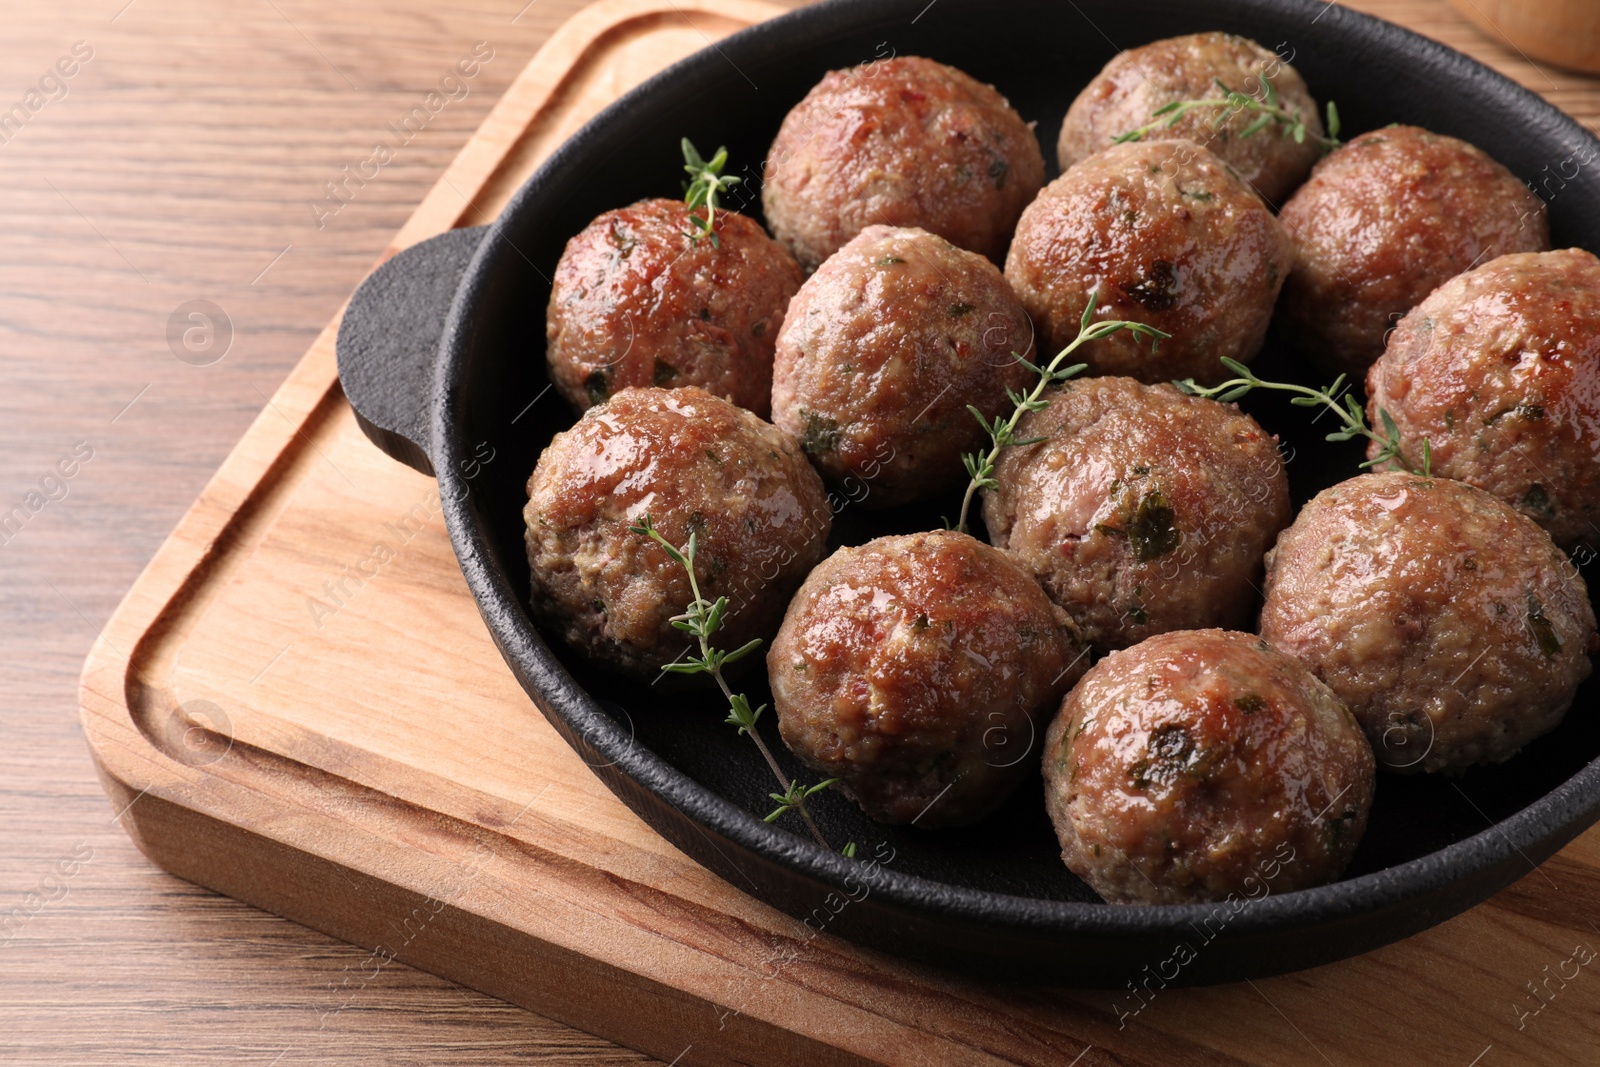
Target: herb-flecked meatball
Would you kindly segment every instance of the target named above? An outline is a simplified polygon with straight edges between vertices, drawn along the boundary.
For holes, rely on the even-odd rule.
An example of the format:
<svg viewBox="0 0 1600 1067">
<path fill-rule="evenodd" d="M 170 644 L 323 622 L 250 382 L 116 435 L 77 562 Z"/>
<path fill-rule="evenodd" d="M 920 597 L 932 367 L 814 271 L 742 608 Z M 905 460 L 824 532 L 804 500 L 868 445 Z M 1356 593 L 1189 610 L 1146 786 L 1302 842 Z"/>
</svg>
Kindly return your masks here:
<svg viewBox="0 0 1600 1067">
<path fill-rule="evenodd" d="M 524 516 L 532 583 L 531 609 L 536 620 L 590 659 L 647 681 L 688 647 L 688 638 L 669 624 L 694 597 L 685 571 L 655 543 L 630 529 L 646 516 L 671 544 L 681 546 L 697 533 L 696 576 L 706 600 L 728 596 L 730 605 L 717 638 L 720 647 L 732 648 L 773 633 L 788 597 L 823 554 L 833 515 L 820 480 L 791 437 L 745 410 L 692 386 L 679 389 L 627 389 L 585 413 L 570 430 L 557 434 L 541 456 L 530 479 Z"/>
<path fill-rule="evenodd" d="M 1600 546 L 1600 260 L 1586 250 L 1567 250 L 1504 256 L 1446 282 L 1400 321 L 1384 353 L 1367 375 L 1371 424 L 1381 426 L 1379 409 L 1388 410 L 1398 430 L 1403 455 L 1420 458 L 1424 438 L 1430 443 L 1432 472 L 1493 492 L 1544 527 L 1558 544 L 1569 549 L 1586 538 Z"/>
<path fill-rule="evenodd" d="M 1035 377 L 1016 357 L 1033 357 L 1032 326 L 1000 271 L 985 258 L 920 229 L 871 226 L 854 238 L 806 281 L 794 299 L 777 346 L 772 401 L 774 423 L 800 438 L 805 451 L 828 479 L 845 487 L 860 483 L 864 507 L 886 507 L 928 497 L 965 481 L 961 454 L 981 444 L 986 434 L 967 408 L 974 405 L 990 418 L 1014 410 L 1006 388 L 1020 389 Z"/>
<path fill-rule="evenodd" d="M 1095 373 L 1124 375 L 1151 383 L 1191 377 L 1208 384 L 1226 376 L 1222 356 L 1248 363 L 1260 349 L 1289 265 L 1289 247 L 1278 223 L 1261 199 L 1214 154 L 1185 140 L 1118 144 L 1083 160 L 1053 182 L 1024 211 L 1006 262 L 1005 274 L 1038 329 L 1041 351 L 1055 353 L 1075 339 L 1091 290 L 1099 294 L 1094 318 L 1138 321 L 1173 335 L 1155 345 L 1126 330 L 1086 345 L 1077 352 Z"/>
<path fill-rule="evenodd" d="M 992 541 L 1012 554 L 1081 627 L 1087 640 L 1098 649 L 1122 648 L 1164 631 L 1217 626 L 1248 626 L 1253 617 L 1264 554 L 1291 515 L 1287 481 L 1275 438 L 1233 405 L 1185 395 L 1169 385 L 1147 386 L 1121 376 L 1070 381 L 1048 394 L 1048 406 L 1022 418 L 1016 437 L 1044 441 L 1003 449 L 995 471 L 999 488 L 984 494 L 984 516 Z"/>
<path fill-rule="evenodd" d="M 1043 764 L 1047 805 L 1067 866 L 1110 903 L 1170 904 L 1282 893 L 1331 881 L 1344 870 L 1364 831 L 1374 792 L 1374 756 L 1359 726 L 1335 695 L 1300 664 L 1251 634 L 1213 630 L 1165 633 L 1099 661 L 1069 694 L 1046 736 Z"/>
<path fill-rule="evenodd" d="M 1363 475 L 1331 487 L 1309 502 L 1269 555 L 1260 633 L 1271 644 L 1299 658 L 1349 706 L 1367 733 L 1381 764 L 1397 770 L 1459 772 L 1476 764 L 1501 762 L 1559 723 L 1591 666 L 1589 657 L 1597 648 L 1596 623 L 1583 580 L 1542 529 L 1495 496 L 1458 481 L 1391 472 Z"/>
<path fill-rule="evenodd" d="M 766 159 L 762 192 L 764 213 L 773 231 L 807 269 L 814 269 L 864 228 L 874 224 L 923 228 L 998 262 L 1020 213 L 1044 183 L 1044 161 L 1033 130 L 995 89 L 956 69 L 925 58 L 905 56 L 829 72 L 786 117 Z"/>
<path fill-rule="evenodd" d="M 858 548 L 842 548 L 812 572 L 793 601 L 766 659 L 782 739 L 803 762 L 823 775 L 836 776 L 868 816 L 883 823 L 938 827 L 971 824 L 996 809 L 1028 774 L 1046 711 L 1082 673 L 1087 656 L 1070 621 L 1005 554 L 965 534 L 946 531 L 880 538 Z"/>
<path fill-rule="evenodd" d="M 625 388 L 698 386 L 763 416 L 768 413 L 773 349 L 788 303 L 804 277 L 793 257 L 752 219 L 724 209 L 715 213 L 714 240 L 697 232 L 683 201 L 652 199 L 602 214 L 569 241 L 555 271 L 546 322 L 548 375 L 559 391 L 579 412 Z"/>
<path fill-rule="evenodd" d="M 1169 38 L 1119 53 L 1076 98 L 1066 116 L 1058 141 L 1058 158 L 1063 171 L 1112 144 L 1114 138 L 1156 122 L 1163 124 L 1143 136 L 1145 140 L 1188 140 L 1212 150 L 1272 205 L 1279 205 L 1306 177 L 1320 154 L 1315 140 L 1324 133 L 1317 107 L 1299 73 L 1278 56 L 1249 39 L 1218 31 Z M 1270 124 L 1244 136 L 1259 119 L 1261 113 L 1243 108 L 1217 126 L 1222 109 L 1194 109 L 1166 127 L 1166 117 L 1153 118 L 1154 112 L 1177 101 L 1224 98 L 1216 82 L 1256 99 L 1267 101 L 1269 83 L 1278 105 L 1304 122 L 1307 136 L 1296 143 L 1285 124 Z"/>
<path fill-rule="evenodd" d="M 1287 339 L 1330 371 L 1360 377 L 1382 353 L 1386 335 L 1399 319 L 1449 278 L 1500 255 L 1549 249 L 1545 204 L 1498 162 L 1467 142 L 1409 126 L 1390 126 L 1358 136 L 1320 161 L 1304 186 L 1284 206 L 1280 217 L 1293 248 L 1293 269 L 1284 289 L 1280 315 Z"/>
</svg>

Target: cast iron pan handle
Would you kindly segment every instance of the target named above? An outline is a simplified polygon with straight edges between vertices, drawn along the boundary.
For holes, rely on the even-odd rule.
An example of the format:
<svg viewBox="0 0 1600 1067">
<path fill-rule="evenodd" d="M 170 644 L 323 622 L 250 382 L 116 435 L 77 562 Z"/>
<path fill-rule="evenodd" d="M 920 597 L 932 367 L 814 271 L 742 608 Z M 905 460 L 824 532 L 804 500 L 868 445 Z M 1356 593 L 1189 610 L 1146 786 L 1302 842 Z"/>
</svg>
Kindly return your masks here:
<svg viewBox="0 0 1600 1067">
<path fill-rule="evenodd" d="M 400 252 L 366 278 L 354 294 L 342 319 L 336 343 L 338 372 L 343 390 L 365 435 L 384 453 L 425 474 L 433 475 L 430 426 L 435 370 L 445 321 L 464 271 L 489 227 L 481 226 L 448 231 Z"/>
</svg>

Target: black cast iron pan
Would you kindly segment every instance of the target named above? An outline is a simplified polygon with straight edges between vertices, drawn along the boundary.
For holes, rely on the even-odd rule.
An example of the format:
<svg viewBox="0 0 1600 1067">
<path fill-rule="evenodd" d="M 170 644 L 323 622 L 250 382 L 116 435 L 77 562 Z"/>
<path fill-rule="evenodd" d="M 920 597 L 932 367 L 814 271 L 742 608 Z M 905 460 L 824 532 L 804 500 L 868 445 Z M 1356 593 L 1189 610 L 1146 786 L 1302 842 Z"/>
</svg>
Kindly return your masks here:
<svg viewBox="0 0 1600 1067">
<path fill-rule="evenodd" d="M 768 773 L 707 694 L 670 694 L 591 671 L 562 647 L 549 647 L 524 610 L 529 579 L 521 532 L 526 480 L 543 446 L 575 418 L 545 383 L 543 325 L 550 275 L 567 239 L 603 210 L 680 189 L 679 138 L 729 147 L 757 218 L 760 163 L 784 115 L 826 71 L 897 53 L 931 56 L 995 84 L 1037 128 L 1048 160 L 1067 104 L 1117 49 L 1176 34 L 1215 29 L 1243 33 L 1291 58 L 1319 100 L 1335 99 L 1351 134 L 1393 122 L 1413 123 L 1475 142 L 1537 188 L 1549 203 L 1555 245 L 1600 249 L 1600 145 L 1568 116 L 1472 60 L 1393 25 L 1314 0 L 1079 0 L 1069 3 L 1010 0 L 831 0 L 741 32 L 663 72 L 601 113 L 539 167 L 492 227 L 452 232 L 401 254 L 365 282 L 346 313 L 337 345 L 342 383 L 369 436 L 389 454 L 438 478 L 449 531 L 464 574 L 503 656 L 538 707 L 617 795 L 671 842 L 733 884 L 829 933 L 941 965 L 1029 980 L 1119 987 L 1159 968 L 1166 982 L 1212 982 L 1296 970 L 1366 951 L 1440 923 L 1521 877 L 1600 817 L 1600 681 L 1585 686 L 1564 724 L 1507 764 L 1453 780 L 1383 775 L 1367 836 L 1345 880 L 1321 888 L 1208 906 L 1116 907 L 1104 905 L 1061 865 L 1036 780 L 994 817 L 969 830 L 928 832 L 872 825 L 836 794 L 817 798 L 814 810 L 831 841 L 856 840 L 861 858 L 849 861 L 751 814 L 767 810 Z M 1297 502 L 1356 471 L 1357 446 L 1324 444 L 1299 410 L 1252 397 L 1244 405 L 1294 451 L 1288 470 Z M 955 500 L 905 512 L 840 516 L 835 540 L 854 544 L 879 534 L 937 527 Z M 1282 345 L 1263 353 L 1262 373 L 1306 377 Z M 1169 975 L 1179 943 L 1194 956 Z M 771 746 L 787 758 L 768 715 Z"/>
</svg>

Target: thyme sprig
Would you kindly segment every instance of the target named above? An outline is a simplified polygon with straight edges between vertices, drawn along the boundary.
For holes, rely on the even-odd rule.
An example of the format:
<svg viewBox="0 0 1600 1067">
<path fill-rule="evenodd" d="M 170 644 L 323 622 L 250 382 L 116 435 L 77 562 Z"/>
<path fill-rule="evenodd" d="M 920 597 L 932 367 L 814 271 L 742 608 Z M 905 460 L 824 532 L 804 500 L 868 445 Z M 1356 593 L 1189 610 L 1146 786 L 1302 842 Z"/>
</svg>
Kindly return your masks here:
<svg viewBox="0 0 1600 1067">
<path fill-rule="evenodd" d="M 1378 408 L 1383 432 L 1375 431 L 1368 423 L 1365 412 L 1346 386 L 1346 375 L 1340 374 L 1326 390 L 1319 390 L 1294 383 L 1268 381 L 1257 376 L 1243 364 L 1224 356 L 1221 362 L 1238 377 L 1211 387 L 1200 387 L 1192 378 L 1172 383 L 1180 390 L 1191 395 L 1215 399 L 1225 403 L 1236 401 L 1257 388 L 1293 393 L 1289 403 L 1304 407 L 1321 407 L 1334 413 L 1342 421 L 1342 429 L 1325 434 L 1327 441 L 1340 442 L 1362 437 L 1379 445 L 1379 454 L 1359 464 L 1364 469 L 1393 462 L 1411 473 L 1427 477 L 1431 475 L 1431 442 L 1423 438 L 1420 468 L 1412 465 L 1401 450 L 1399 430 L 1387 409 Z"/>
<path fill-rule="evenodd" d="M 1006 393 L 1015 408 L 1007 419 L 996 415 L 991 422 L 976 406 L 968 405 L 968 409 L 989 434 L 992 446 L 987 453 L 966 453 L 961 457 L 969 475 L 969 483 L 964 496 L 956 530 L 965 534 L 971 505 L 977 491 L 996 489 L 998 485 L 994 478 L 995 465 L 1002 450 L 1008 446 L 1038 443 L 1044 438 L 1017 439 L 1015 435 L 1018 424 L 1024 415 L 1048 406 L 1042 396 L 1049 384 L 1067 381 L 1087 368 L 1087 364 L 1063 365 L 1069 356 L 1084 344 L 1109 336 L 1125 329 L 1139 336 L 1152 338 L 1152 352 L 1160 341 L 1171 335 L 1143 323 L 1121 320 L 1092 321 L 1099 293 L 1096 289 L 1090 293 L 1088 302 L 1081 317 L 1079 334 L 1044 367 L 1037 366 L 1015 352 L 1012 357 L 1038 375 L 1038 380 L 1029 392 L 1020 393 L 1007 387 Z"/>
<path fill-rule="evenodd" d="M 691 180 L 685 184 L 684 199 L 691 212 L 689 218 L 696 232 L 684 234 L 693 245 L 702 237 L 708 237 L 714 248 L 721 247 L 718 236 L 714 231 L 715 213 L 719 205 L 718 196 L 743 181 L 740 177 L 723 175 L 722 171 L 729 159 L 726 147 L 720 147 L 709 162 L 703 159 L 688 138 L 682 138 L 681 148 L 685 164 L 684 168 Z M 703 207 L 706 211 L 703 218 L 694 212 Z"/>
<path fill-rule="evenodd" d="M 782 791 L 768 794 L 779 806 L 764 818 L 770 824 L 792 810 L 801 816 L 813 837 L 825 848 L 831 848 L 805 805 L 809 798 L 840 780 L 832 777 L 809 787 L 787 778 L 755 726 L 767 705 L 752 708 L 746 695 L 733 693 L 724 676 L 722 669 L 755 651 L 764 643 L 756 638 L 729 652 L 712 647 L 711 639 L 719 629 L 729 604 L 726 595 L 711 603 L 701 595 L 695 569 L 699 535 L 692 530 L 685 546 L 674 546 L 658 531 L 648 513 L 629 530 L 654 541 L 687 573 L 694 598 L 683 613 L 670 620 L 673 627 L 697 639 L 700 655 L 665 665 L 662 670 L 673 674 L 711 674 L 730 706 L 726 722 L 751 738 L 769 766 Z M 855 855 L 853 842 L 843 851 L 846 856 Z"/>
<path fill-rule="evenodd" d="M 1138 141 L 1156 130 L 1170 128 L 1191 111 L 1215 109 L 1221 113 L 1211 122 L 1214 130 L 1219 129 L 1236 114 L 1243 111 L 1254 111 L 1258 116 L 1238 135 L 1241 139 L 1249 137 L 1272 125 L 1276 125 L 1297 143 L 1304 143 L 1308 135 L 1325 153 L 1343 144 L 1338 138 L 1341 127 L 1337 106 L 1330 100 L 1326 106 L 1326 135 L 1312 134 L 1300 114 L 1286 110 L 1281 104 L 1276 89 L 1270 78 L 1262 77 L 1263 99 L 1230 88 L 1219 79 L 1212 79 L 1223 93 L 1224 97 L 1174 101 L 1152 112 L 1152 122 L 1113 137 L 1114 144 Z"/>
</svg>

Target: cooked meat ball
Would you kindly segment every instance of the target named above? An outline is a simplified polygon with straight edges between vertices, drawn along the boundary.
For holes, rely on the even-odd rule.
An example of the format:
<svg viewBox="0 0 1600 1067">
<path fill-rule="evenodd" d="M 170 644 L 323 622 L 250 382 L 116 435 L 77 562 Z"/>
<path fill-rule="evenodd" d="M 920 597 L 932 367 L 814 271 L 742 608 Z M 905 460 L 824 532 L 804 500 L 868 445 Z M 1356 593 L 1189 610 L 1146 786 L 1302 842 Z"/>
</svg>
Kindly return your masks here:
<svg viewBox="0 0 1600 1067">
<path fill-rule="evenodd" d="M 1476 764 L 1501 762 L 1558 724 L 1590 668 L 1589 655 L 1597 649 L 1596 624 L 1583 581 L 1543 530 L 1496 497 L 1459 481 L 1391 472 L 1359 476 L 1325 490 L 1308 503 L 1268 556 L 1261 636 L 1283 651 L 1298 657 L 1350 707 L 1370 738 L 1380 763 L 1397 770 L 1458 772 Z"/>
<path fill-rule="evenodd" d="M 1074 101 L 1065 118 L 1058 144 L 1058 158 L 1063 171 L 1112 144 L 1114 138 L 1152 123 L 1154 111 L 1180 100 L 1221 99 L 1216 83 L 1265 101 L 1267 81 L 1276 92 L 1280 106 L 1306 123 L 1307 137 L 1298 144 L 1282 125 L 1270 125 L 1246 137 L 1241 135 L 1260 117 L 1256 111 L 1240 110 L 1219 127 L 1214 126 L 1222 109 L 1195 109 L 1170 126 L 1150 131 L 1143 140 L 1187 140 L 1208 147 L 1274 206 L 1281 203 L 1306 177 L 1320 154 L 1315 139 L 1324 133 L 1317 107 L 1298 71 L 1253 40 L 1225 33 L 1210 32 L 1165 39 L 1117 54 Z"/>
<path fill-rule="evenodd" d="M 1388 410 L 1398 430 L 1403 454 L 1420 460 L 1423 438 L 1429 442 L 1433 473 L 1471 483 L 1502 498 L 1544 527 L 1560 546 L 1570 548 L 1586 537 L 1600 545 L 1600 259 L 1581 249 L 1504 256 L 1448 281 L 1402 319 L 1367 378 L 1372 425 L 1381 425 L 1379 409 Z"/>
<path fill-rule="evenodd" d="M 1003 449 L 995 471 L 999 488 L 985 494 L 983 514 L 993 543 L 1011 553 L 1082 628 L 1087 641 L 1100 650 L 1125 647 L 1166 631 L 1215 626 L 1249 626 L 1255 609 L 1264 553 L 1291 515 L 1287 481 L 1275 439 L 1233 405 L 1184 395 L 1170 385 L 1147 386 L 1119 376 L 1068 382 L 1050 394 L 1047 408 L 1025 415 L 1017 429 L 1018 439 L 1044 438 L 1043 442 Z"/>
<path fill-rule="evenodd" d="M 1156 346 L 1126 330 L 1084 346 L 1079 353 L 1096 373 L 1126 375 L 1150 383 L 1190 377 L 1210 383 L 1226 375 L 1221 356 L 1248 363 L 1261 347 L 1278 292 L 1288 272 L 1289 247 L 1277 221 L 1257 195 L 1211 152 L 1183 140 L 1119 144 L 1086 159 L 1051 183 L 1024 212 L 1007 258 L 1005 274 L 1039 330 L 1041 352 L 1055 353 L 1076 338 L 1091 289 L 1098 292 L 1096 319 L 1127 319 L 1147 324 L 1173 335 Z"/>
<path fill-rule="evenodd" d="M 1374 792 L 1374 756 L 1359 726 L 1337 697 L 1300 664 L 1253 635 L 1212 629 L 1162 634 L 1098 662 L 1068 696 L 1046 735 L 1043 764 L 1047 805 L 1067 866 L 1109 903 L 1171 904 L 1287 892 L 1331 881 L 1345 869 L 1364 831 Z"/>
<path fill-rule="evenodd" d="M 967 408 L 972 404 L 991 417 L 1014 410 L 1006 388 L 1020 389 L 1035 377 L 1013 354 L 1032 359 L 1033 341 L 1030 320 L 998 269 L 986 259 L 921 229 L 871 226 L 831 257 L 797 292 L 777 344 L 772 401 L 775 424 L 793 434 L 828 479 L 841 484 L 870 508 L 893 506 L 937 494 L 965 480 L 961 454 L 985 441 L 985 432 Z"/>
<path fill-rule="evenodd" d="M 837 777 L 869 817 L 884 823 L 938 827 L 971 824 L 993 811 L 1011 794 L 1031 769 L 1040 710 L 1053 703 L 1081 675 L 1087 656 L 1070 621 L 1005 554 L 964 534 L 946 531 L 880 538 L 858 548 L 842 548 L 812 572 L 790 606 L 766 660 L 781 734 L 788 747 L 817 773 Z"/>
<path fill-rule="evenodd" d="M 1285 204 L 1280 217 L 1293 248 L 1293 269 L 1284 290 L 1280 317 L 1291 342 L 1331 371 L 1361 376 L 1383 351 L 1386 334 L 1400 318 L 1443 282 L 1475 265 L 1504 254 L 1549 248 L 1545 204 L 1498 162 L 1466 142 L 1410 126 L 1391 126 L 1358 136 L 1319 162 L 1308 182 Z"/>
<path fill-rule="evenodd" d="M 757 222 L 726 209 L 715 214 L 716 244 L 705 236 L 691 241 L 690 209 L 681 201 L 654 198 L 602 214 L 569 241 L 555 271 L 547 313 L 547 358 L 551 382 L 579 412 L 627 387 L 696 385 L 765 417 L 768 411 L 773 349 L 788 304 L 804 277 L 798 265 L 784 247 L 769 237 Z"/>
<path fill-rule="evenodd" d="M 535 620 L 593 661 L 648 680 L 688 648 L 688 638 L 669 624 L 694 597 L 685 571 L 656 544 L 629 528 L 648 515 L 668 542 L 681 547 L 697 532 L 696 577 L 706 600 L 727 596 L 731 605 L 715 640 L 729 650 L 774 631 L 790 594 L 824 553 L 833 514 L 820 480 L 789 436 L 747 412 L 694 386 L 680 389 L 627 389 L 588 411 L 570 430 L 557 434 L 541 456 L 530 479 L 524 516 L 532 583 L 531 606 Z"/>
<path fill-rule="evenodd" d="M 1044 161 L 1033 130 L 995 89 L 956 69 L 925 58 L 905 56 L 830 72 L 786 117 L 766 159 L 762 196 L 765 215 L 774 232 L 808 270 L 814 269 L 865 227 L 874 224 L 921 227 L 999 262 L 1019 214 L 1044 183 Z"/>
</svg>

